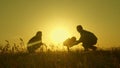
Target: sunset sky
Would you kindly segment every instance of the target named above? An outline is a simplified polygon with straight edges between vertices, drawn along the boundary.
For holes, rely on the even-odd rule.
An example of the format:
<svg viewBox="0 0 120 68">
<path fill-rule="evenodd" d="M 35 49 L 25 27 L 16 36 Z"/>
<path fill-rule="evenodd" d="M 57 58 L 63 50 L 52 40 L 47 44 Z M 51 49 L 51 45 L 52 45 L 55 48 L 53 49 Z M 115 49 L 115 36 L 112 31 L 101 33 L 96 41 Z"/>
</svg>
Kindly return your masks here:
<svg viewBox="0 0 120 68">
<path fill-rule="evenodd" d="M 37 31 L 42 31 L 43 35 L 43 42 L 47 43 L 45 44 L 50 44 L 55 42 L 56 38 L 60 38 L 64 37 L 64 39 L 74 36 L 77 37 L 78 40 L 80 36 L 76 29 L 76 26 L 80 24 L 81 25 L 82 25 L 84 29 L 92 32 L 98 37 L 98 41 L 97 45 L 101 47 L 113 47 L 120 46 L 120 4 L 120 0 L 87 0 L 89 1 L 83 0 L 49 0 L 29 1 L 22 1 L 16 0 L 12 1 L 8 0 L 9 1 L 5 0 L 6 1 L 0 1 L 0 43 L 4 40 L 14 40 L 19 38 L 20 37 L 24 39 L 24 40 L 26 44 L 28 40 L 35 35 Z"/>
</svg>

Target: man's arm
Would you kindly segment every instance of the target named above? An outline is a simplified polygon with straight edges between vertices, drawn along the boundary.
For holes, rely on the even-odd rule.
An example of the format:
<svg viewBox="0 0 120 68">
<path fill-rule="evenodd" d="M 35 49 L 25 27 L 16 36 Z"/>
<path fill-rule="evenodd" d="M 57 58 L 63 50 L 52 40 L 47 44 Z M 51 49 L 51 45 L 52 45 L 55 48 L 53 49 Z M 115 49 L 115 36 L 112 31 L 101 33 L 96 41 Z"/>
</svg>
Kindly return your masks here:
<svg viewBox="0 0 120 68">
<path fill-rule="evenodd" d="M 76 41 L 73 45 L 77 45 L 77 44 L 81 43 L 81 37 L 80 39 Z"/>
</svg>

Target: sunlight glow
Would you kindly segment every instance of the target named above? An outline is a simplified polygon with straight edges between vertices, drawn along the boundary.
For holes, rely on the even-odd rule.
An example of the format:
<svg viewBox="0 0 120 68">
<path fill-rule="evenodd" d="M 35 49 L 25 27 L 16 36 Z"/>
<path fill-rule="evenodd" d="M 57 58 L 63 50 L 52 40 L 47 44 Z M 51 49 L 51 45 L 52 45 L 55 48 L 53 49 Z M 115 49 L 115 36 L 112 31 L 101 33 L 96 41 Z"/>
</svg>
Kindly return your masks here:
<svg viewBox="0 0 120 68">
<path fill-rule="evenodd" d="M 51 39 L 53 43 L 61 43 L 69 37 L 69 35 L 68 31 L 62 28 L 58 28 L 54 29 L 51 33 Z"/>
</svg>

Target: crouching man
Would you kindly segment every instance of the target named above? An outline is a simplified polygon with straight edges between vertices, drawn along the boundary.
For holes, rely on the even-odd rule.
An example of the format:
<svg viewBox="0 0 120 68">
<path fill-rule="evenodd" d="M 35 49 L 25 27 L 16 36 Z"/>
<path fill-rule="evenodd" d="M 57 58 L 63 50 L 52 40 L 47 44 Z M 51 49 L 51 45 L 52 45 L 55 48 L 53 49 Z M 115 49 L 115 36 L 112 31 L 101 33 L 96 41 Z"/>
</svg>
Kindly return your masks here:
<svg viewBox="0 0 120 68">
<path fill-rule="evenodd" d="M 92 33 L 83 29 L 84 28 L 80 25 L 77 26 L 77 31 L 79 32 L 81 37 L 80 38 L 80 39 L 76 41 L 73 45 L 78 45 L 76 44 L 82 43 L 83 48 L 84 46 L 85 51 L 89 51 L 87 50 L 92 49 L 94 52 L 97 48 L 98 47 L 94 46 L 97 42 L 97 37 Z"/>
</svg>

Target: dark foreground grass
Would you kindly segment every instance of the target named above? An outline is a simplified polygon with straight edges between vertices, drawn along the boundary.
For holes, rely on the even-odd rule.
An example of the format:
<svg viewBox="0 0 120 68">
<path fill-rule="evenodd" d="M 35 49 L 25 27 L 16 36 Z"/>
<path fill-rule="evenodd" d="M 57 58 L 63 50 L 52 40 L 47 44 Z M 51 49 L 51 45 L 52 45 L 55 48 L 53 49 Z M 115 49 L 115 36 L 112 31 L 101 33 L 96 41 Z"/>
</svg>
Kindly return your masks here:
<svg viewBox="0 0 120 68">
<path fill-rule="evenodd" d="M 79 51 L 73 52 L 52 52 L 50 51 L 38 53 L 28 54 L 30 53 L 21 53 L 11 54 L 13 53 L 5 54 L 0 54 L 0 68 L 120 68 L 120 50 L 108 50 L 104 51 L 102 50 L 98 50 L 100 51 L 96 51 L 92 52 L 94 51 L 84 52 Z"/>
</svg>

